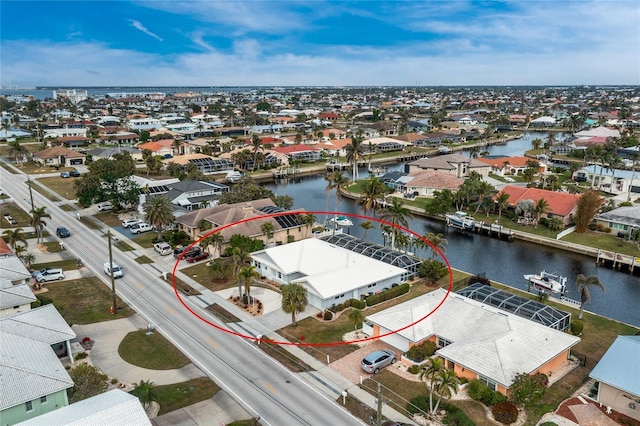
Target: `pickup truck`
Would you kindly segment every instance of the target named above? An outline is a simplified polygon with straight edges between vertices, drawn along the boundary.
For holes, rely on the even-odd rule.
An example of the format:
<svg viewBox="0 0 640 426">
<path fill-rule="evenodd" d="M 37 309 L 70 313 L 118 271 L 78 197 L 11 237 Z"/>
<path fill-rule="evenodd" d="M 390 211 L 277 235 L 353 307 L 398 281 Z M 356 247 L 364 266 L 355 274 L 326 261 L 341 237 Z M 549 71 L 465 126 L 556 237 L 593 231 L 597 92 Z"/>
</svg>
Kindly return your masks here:
<svg viewBox="0 0 640 426">
<path fill-rule="evenodd" d="M 154 250 L 160 254 L 161 255 L 168 255 L 172 253 L 172 249 L 170 245 L 168 243 L 164 242 L 160 242 L 155 244 L 154 245 Z"/>
<path fill-rule="evenodd" d="M 137 234 L 154 230 L 154 227 L 147 223 L 143 222 L 135 225 L 133 225 L 129 228 L 130 230 L 133 234 Z"/>
</svg>

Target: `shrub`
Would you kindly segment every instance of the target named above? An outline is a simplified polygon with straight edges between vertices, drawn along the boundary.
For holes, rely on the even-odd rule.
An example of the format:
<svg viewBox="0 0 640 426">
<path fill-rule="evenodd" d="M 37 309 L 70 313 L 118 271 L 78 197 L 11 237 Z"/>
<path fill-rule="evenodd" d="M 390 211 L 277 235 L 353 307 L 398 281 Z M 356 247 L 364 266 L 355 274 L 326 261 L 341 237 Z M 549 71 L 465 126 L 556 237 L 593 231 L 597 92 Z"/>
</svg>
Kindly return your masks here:
<svg viewBox="0 0 640 426">
<path fill-rule="evenodd" d="M 351 307 L 358 309 L 363 309 L 366 307 L 366 303 L 364 301 L 356 299 L 351 299 L 347 302 L 349 302 Z"/>
<path fill-rule="evenodd" d="M 428 396 L 423 395 L 414 398 L 410 400 L 408 404 L 407 409 L 411 414 L 418 414 L 429 413 L 429 403 Z"/>
<path fill-rule="evenodd" d="M 365 299 L 368 306 L 371 306 L 394 298 L 409 292 L 411 286 L 407 283 L 405 283 L 392 288 L 370 296 Z"/>
<path fill-rule="evenodd" d="M 76 360 L 80 360 L 88 357 L 88 354 L 85 352 L 80 352 L 82 353 L 78 353 L 75 358 Z"/>
<path fill-rule="evenodd" d="M 570 331 L 572 335 L 579 336 L 581 335 L 583 330 L 584 326 L 583 322 L 579 320 L 572 320 L 570 324 Z"/>
<path fill-rule="evenodd" d="M 547 421 L 545 422 L 540 424 L 539 426 L 558 426 L 557 424 L 551 421 Z"/>
<path fill-rule="evenodd" d="M 421 366 L 419 365 L 411 365 L 407 370 L 410 374 L 414 374 L 414 375 L 419 373 L 421 369 Z"/>
<path fill-rule="evenodd" d="M 485 404 L 489 406 L 494 406 L 499 403 L 505 402 L 508 398 L 504 395 L 501 393 L 497 391 L 493 391 L 491 397 L 491 399 L 490 404 Z"/>
<path fill-rule="evenodd" d="M 336 306 L 336 312 L 340 312 L 344 310 L 344 304 L 341 303 Z"/>
<path fill-rule="evenodd" d="M 430 341 L 426 341 L 419 345 L 415 345 L 410 348 L 404 355 L 411 360 L 418 363 L 422 362 L 434 354 L 437 348 L 435 343 Z"/>
<path fill-rule="evenodd" d="M 481 401 L 490 390 L 487 385 L 479 380 L 475 379 L 475 380 L 470 381 L 467 387 L 467 393 L 469 397 L 477 401 Z"/>
<path fill-rule="evenodd" d="M 112 378 L 110 383 L 113 384 L 114 384 L 118 383 L 118 379 L 116 378 Z"/>
<path fill-rule="evenodd" d="M 512 424 L 517 420 L 518 416 L 518 412 L 517 408 L 513 403 L 506 401 L 500 402 L 494 405 L 492 409 L 492 414 L 496 420 L 503 424 Z"/>
<path fill-rule="evenodd" d="M 447 412 L 442 421 L 443 424 L 449 426 L 475 426 L 475 423 L 460 409 L 450 404 L 442 402 L 439 407 Z"/>
<path fill-rule="evenodd" d="M 330 311 L 330 310 L 326 310 L 324 314 L 324 320 L 328 320 L 326 321 L 333 319 L 333 312 Z"/>
<path fill-rule="evenodd" d="M 515 403 L 522 404 L 528 407 L 532 405 L 543 397 L 548 383 L 548 378 L 546 375 L 539 373 L 534 375 L 530 375 L 526 373 L 521 373 L 516 375 L 516 377 L 511 387 L 511 398 Z"/>
</svg>

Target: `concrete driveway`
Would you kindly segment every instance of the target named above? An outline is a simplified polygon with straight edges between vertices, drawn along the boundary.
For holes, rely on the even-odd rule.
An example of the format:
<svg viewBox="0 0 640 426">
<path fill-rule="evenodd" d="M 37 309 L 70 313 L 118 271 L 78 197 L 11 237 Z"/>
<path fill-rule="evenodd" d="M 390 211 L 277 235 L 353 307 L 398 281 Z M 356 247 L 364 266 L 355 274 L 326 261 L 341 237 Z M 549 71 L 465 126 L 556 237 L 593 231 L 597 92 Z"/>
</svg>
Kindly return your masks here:
<svg viewBox="0 0 640 426">
<path fill-rule="evenodd" d="M 359 349 L 340 359 L 329 364 L 330 368 L 347 379 L 354 384 L 359 384 L 362 376 L 363 380 L 373 375 L 362 370 L 360 366 L 362 359 L 368 354 L 376 350 L 385 349 L 391 350 L 395 352 L 399 363 L 400 361 L 401 353 L 382 341 L 377 340 L 371 342 Z M 394 364 L 385 368 L 397 368 Z"/>
</svg>

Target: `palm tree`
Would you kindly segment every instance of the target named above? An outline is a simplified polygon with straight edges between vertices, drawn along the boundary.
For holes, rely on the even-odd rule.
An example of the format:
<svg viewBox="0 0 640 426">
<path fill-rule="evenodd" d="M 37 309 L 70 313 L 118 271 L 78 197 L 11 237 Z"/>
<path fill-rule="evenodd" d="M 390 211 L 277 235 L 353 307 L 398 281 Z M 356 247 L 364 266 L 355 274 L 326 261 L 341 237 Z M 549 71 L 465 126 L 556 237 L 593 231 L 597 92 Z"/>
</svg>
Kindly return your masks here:
<svg viewBox="0 0 640 426">
<path fill-rule="evenodd" d="M 430 244 L 431 254 L 431 259 L 434 259 L 437 252 L 436 249 L 440 250 L 440 252 L 445 253 L 446 251 L 446 244 L 448 244 L 448 240 L 440 233 L 437 234 L 430 232 L 423 237 L 432 244 Z"/>
<path fill-rule="evenodd" d="M 251 284 L 253 280 L 260 278 L 260 274 L 255 270 L 256 266 L 255 265 L 251 265 L 241 269 L 238 273 L 238 280 L 244 284 L 245 293 L 248 301 L 251 301 L 250 291 L 251 289 Z"/>
<path fill-rule="evenodd" d="M 447 370 L 442 370 L 437 373 L 432 381 L 432 385 L 434 386 L 435 390 L 440 396 L 433 409 L 432 413 L 436 413 L 439 405 L 442 398 L 450 399 L 453 394 L 457 394 L 458 386 L 460 383 L 460 379 L 456 375 L 454 371 L 446 369 Z"/>
<path fill-rule="evenodd" d="M 241 269 L 246 266 L 250 263 L 251 259 L 250 255 L 239 247 L 234 247 L 231 253 L 233 268 L 233 276 L 237 278 Z M 242 282 L 238 279 L 238 284 L 239 296 L 243 295 L 242 294 Z"/>
<path fill-rule="evenodd" d="M 29 245 L 23 233 L 23 228 L 17 228 L 13 230 L 9 229 L 4 231 L 3 234 L 7 243 L 15 250 L 18 242 L 22 243 L 25 247 Z"/>
<path fill-rule="evenodd" d="M 253 157 L 253 170 L 256 170 L 258 162 L 258 154 L 262 148 L 262 144 L 260 139 L 258 135 L 254 134 L 252 137 Z"/>
<path fill-rule="evenodd" d="M 270 239 L 273 237 L 275 228 L 273 224 L 269 221 L 265 221 L 261 226 L 261 230 L 263 234 L 266 238 L 268 244 Z"/>
<path fill-rule="evenodd" d="M 429 404 L 430 412 L 433 412 L 433 395 L 435 380 L 435 376 L 444 369 L 444 364 L 442 359 L 440 358 L 429 357 L 427 360 L 427 364 L 421 370 L 419 374 L 419 379 L 423 381 L 429 381 Z"/>
<path fill-rule="evenodd" d="M 409 209 L 405 207 L 403 201 L 396 197 L 392 197 L 392 203 L 385 208 L 379 210 L 379 215 L 381 219 L 393 225 L 391 245 L 392 250 L 395 250 L 395 239 L 398 233 L 398 226 L 408 227 L 407 218 L 413 218 L 413 215 Z"/>
<path fill-rule="evenodd" d="M 218 279 L 223 279 L 227 277 L 231 264 L 219 258 L 217 258 L 210 263 L 208 267 L 210 277 L 214 277 Z"/>
<path fill-rule="evenodd" d="M 40 207 L 30 211 L 32 215 L 32 220 L 31 224 L 34 228 L 38 235 L 37 243 L 42 243 L 43 239 L 43 230 L 47 223 L 42 219 L 47 218 L 51 219 L 51 215 L 46 212 L 46 207 Z"/>
<path fill-rule="evenodd" d="M 386 186 L 382 180 L 378 177 L 374 176 L 365 182 L 362 195 L 359 199 L 358 203 L 359 203 L 366 214 L 370 210 L 375 211 L 379 199 L 385 195 L 388 191 Z"/>
<path fill-rule="evenodd" d="M 222 254 L 222 245 L 224 244 L 225 240 L 223 235 L 219 232 L 215 232 L 208 237 L 210 244 L 214 246 L 214 247 L 217 252 L 217 256 L 220 257 Z"/>
<path fill-rule="evenodd" d="M 550 207 L 548 202 L 545 198 L 541 198 L 535 203 L 534 207 L 534 211 L 536 215 L 536 221 L 538 221 L 542 215 L 549 211 Z"/>
<path fill-rule="evenodd" d="M 35 255 L 31 253 L 27 253 L 21 257 L 27 267 L 30 267 L 35 260 Z"/>
<path fill-rule="evenodd" d="M 172 148 L 174 148 L 175 152 L 175 156 L 177 156 L 181 155 L 181 150 L 183 143 L 183 142 L 181 139 L 175 138 L 172 144 Z"/>
<path fill-rule="evenodd" d="M 170 200 L 164 196 L 158 196 L 149 199 L 144 205 L 144 210 L 146 217 L 146 221 L 151 225 L 156 227 L 158 233 L 157 238 L 160 239 L 163 228 L 173 223 L 175 219 L 174 214 L 173 216 Z"/>
<path fill-rule="evenodd" d="M 500 192 L 497 196 L 495 201 L 496 201 L 497 206 L 498 210 L 498 222 L 502 221 L 501 220 L 501 216 L 503 211 L 509 204 L 508 199 L 510 198 L 510 194 L 504 192 Z"/>
<path fill-rule="evenodd" d="M 354 330 L 357 335 L 358 327 L 363 323 L 364 317 L 362 312 L 360 309 L 354 308 L 349 313 L 348 317 L 350 321 L 354 324 Z"/>
<path fill-rule="evenodd" d="M 308 304 L 307 289 L 299 283 L 289 283 L 281 286 L 282 299 L 281 304 L 282 310 L 286 313 L 291 313 L 292 325 L 296 327 L 296 314 L 303 312 Z"/>
<path fill-rule="evenodd" d="M 22 146 L 18 140 L 8 142 L 9 151 L 8 152 L 8 158 L 13 158 L 15 162 L 20 158 L 29 153 L 26 147 Z M 22 161 L 20 161 L 19 164 L 22 165 Z"/>
<path fill-rule="evenodd" d="M 146 381 L 140 380 L 140 382 L 136 384 L 134 388 L 131 392 L 133 395 L 138 397 L 138 398 L 145 408 L 145 409 L 149 407 L 152 402 L 156 402 L 158 398 L 155 391 L 155 387 L 154 383 L 149 380 Z"/>
<path fill-rule="evenodd" d="M 358 162 L 362 159 L 363 145 L 364 138 L 360 135 L 352 137 L 351 143 L 346 145 L 345 148 L 347 161 L 352 164 L 352 181 L 355 182 L 358 177 Z"/>
<path fill-rule="evenodd" d="M 367 239 L 367 234 L 368 230 L 373 229 L 375 229 L 375 225 L 370 221 L 366 220 L 368 221 L 361 222 L 359 225 L 363 230 L 363 239 L 366 243 Z"/>
<path fill-rule="evenodd" d="M 302 220 L 306 227 L 305 234 L 305 239 L 308 235 L 308 232 L 310 228 L 314 225 L 316 220 L 315 215 L 314 215 L 310 213 L 303 215 Z"/>
<path fill-rule="evenodd" d="M 582 319 L 583 315 L 583 308 L 584 304 L 590 301 L 591 297 L 589 289 L 590 286 L 599 287 L 604 293 L 605 289 L 604 286 L 596 276 L 591 276 L 587 277 L 582 274 L 578 274 L 576 281 L 576 285 L 577 289 L 580 293 L 581 297 L 581 301 L 579 313 L 579 319 Z"/>
</svg>

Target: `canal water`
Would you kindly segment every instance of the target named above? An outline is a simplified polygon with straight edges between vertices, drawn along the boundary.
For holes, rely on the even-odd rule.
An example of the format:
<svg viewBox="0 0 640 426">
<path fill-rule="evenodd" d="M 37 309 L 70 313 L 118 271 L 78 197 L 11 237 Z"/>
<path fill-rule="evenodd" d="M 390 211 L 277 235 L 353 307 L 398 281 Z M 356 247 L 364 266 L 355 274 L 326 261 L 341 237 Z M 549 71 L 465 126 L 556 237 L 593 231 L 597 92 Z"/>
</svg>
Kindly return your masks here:
<svg viewBox="0 0 640 426">
<path fill-rule="evenodd" d="M 485 274 L 488 279 L 521 289 L 527 290 L 527 282 L 522 275 L 544 271 L 568 277 L 568 297 L 579 301 L 579 293 L 574 289 L 576 276 L 580 274 L 597 276 L 605 287 L 604 293 L 598 288 L 590 288 L 592 301 L 585 305 L 585 310 L 640 327 L 640 278 L 627 273 L 597 266 L 594 258 L 517 240 L 510 242 L 447 228 L 443 222 L 420 217 L 409 220 L 409 228 L 417 234 L 424 235 L 429 232 L 442 233 L 448 241 L 444 253 L 452 267 L 474 274 Z M 337 203 L 334 189 L 329 194 L 325 189 L 328 182 L 321 176 L 309 176 L 266 184 L 276 195 L 290 195 L 294 200 L 294 208 L 303 208 L 310 211 L 326 211 L 335 211 L 356 214 L 364 214 L 354 201 L 345 199 Z M 522 138 L 503 145 L 488 147 L 489 155 L 522 155 L 525 150 L 530 149 L 532 140 L 537 137 L 545 140 L 545 133 L 528 133 Z M 376 229 L 368 230 L 367 239 L 382 244 L 384 240 L 375 221 Z M 362 237 L 362 229 L 358 225 L 363 220 L 351 218 L 355 225 L 348 230 L 350 234 Z M 422 252 L 417 251 L 416 255 L 430 256 L 430 251 Z M 396 165 L 391 168 L 400 170 L 403 165 Z M 366 175 L 366 170 L 362 170 L 361 176 Z M 325 219 L 318 216 L 317 221 Z"/>
</svg>

